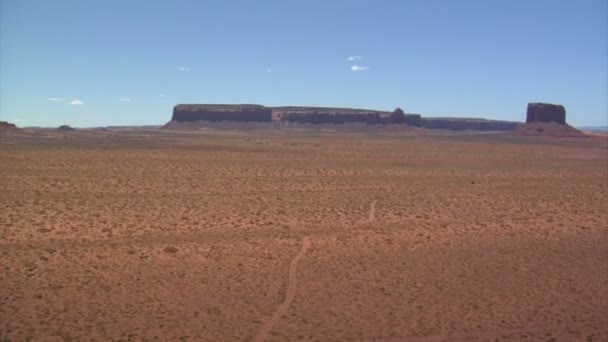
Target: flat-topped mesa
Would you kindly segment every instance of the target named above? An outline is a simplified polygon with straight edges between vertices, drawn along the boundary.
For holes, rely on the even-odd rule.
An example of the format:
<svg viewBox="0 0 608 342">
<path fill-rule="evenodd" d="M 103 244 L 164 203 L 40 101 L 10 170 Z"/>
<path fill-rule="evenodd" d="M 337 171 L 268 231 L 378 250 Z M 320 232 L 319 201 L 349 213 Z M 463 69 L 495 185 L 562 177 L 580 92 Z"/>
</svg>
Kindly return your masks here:
<svg viewBox="0 0 608 342">
<path fill-rule="evenodd" d="M 547 123 L 550 122 L 555 122 L 559 124 L 566 124 L 566 113 L 565 108 L 561 105 L 536 102 L 538 103 L 528 103 L 527 112 L 526 123 L 541 122 Z"/>
<path fill-rule="evenodd" d="M 0 121 L 0 131 L 14 131 L 18 130 L 18 129 L 15 124 L 10 123 L 5 121 Z"/>
<path fill-rule="evenodd" d="M 338 124 L 357 123 L 370 125 L 383 124 L 405 124 L 413 126 L 420 126 L 420 115 L 416 114 L 406 114 L 399 108 L 392 112 L 359 109 L 341 108 L 303 107 L 273 107 L 274 118 L 279 121 L 298 123 L 319 124 Z"/>
<path fill-rule="evenodd" d="M 181 122 L 212 121 L 212 122 L 223 121 L 256 122 L 272 122 L 272 110 L 265 106 L 249 104 L 230 105 L 212 104 L 180 104 L 175 106 L 173 110 L 172 121 Z"/>
</svg>

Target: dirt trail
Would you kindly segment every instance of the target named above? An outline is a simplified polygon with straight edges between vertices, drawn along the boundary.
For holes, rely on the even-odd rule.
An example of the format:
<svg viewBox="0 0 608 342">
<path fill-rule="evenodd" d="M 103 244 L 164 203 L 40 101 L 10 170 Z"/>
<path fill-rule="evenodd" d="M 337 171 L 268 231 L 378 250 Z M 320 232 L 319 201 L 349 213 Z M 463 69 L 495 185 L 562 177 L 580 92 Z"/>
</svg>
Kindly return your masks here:
<svg viewBox="0 0 608 342">
<path fill-rule="evenodd" d="M 272 328 L 286 312 L 295 296 L 296 286 L 296 271 L 299 260 L 303 257 L 311 244 L 308 236 L 303 239 L 302 249 L 300 251 L 292 261 L 290 265 L 288 286 L 286 296 L 284 301 L 275 312 L 271 319 L 264 324 L 259 330 L 252 340 L 252 342 L 260 342 L 265 340 Z"/>
<path fill-rule="evenodd" d="M 378 200 L 374 200 L 371 204 L 370 209 L 368 220 L 370 222 L 374 221 L 375 219 L 375 208 L 377 201 Z"/>
</svg>

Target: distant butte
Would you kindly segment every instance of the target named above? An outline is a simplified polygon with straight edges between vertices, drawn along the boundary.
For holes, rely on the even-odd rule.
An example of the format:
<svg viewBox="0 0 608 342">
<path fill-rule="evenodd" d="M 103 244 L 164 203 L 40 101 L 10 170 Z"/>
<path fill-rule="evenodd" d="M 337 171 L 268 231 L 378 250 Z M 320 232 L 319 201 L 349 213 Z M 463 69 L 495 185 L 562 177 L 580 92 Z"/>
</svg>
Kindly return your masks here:
<svg viewBox="0 0 608 342">
<path fill-rule="evenodd" d="M 16 125 L 5 121 L 0 121 L 0 132 L 5 132 L 18 131 L 19 129 Z"/>
<path fill-rule="evenodd" d="M 546 103 L 537 102 L 533 103 L 529 103 L 527 109 L 526 123 L 516 128 L 516 134 L 529 135 L 554 136 L 584 136 L 584 133 L 567 124 L 566 119 L 566 110 L 562 105 Z"/>
<path fill-rule="evenodd" d="M 565 108 L 561 105 L 536 102 L 538 103 L 529 103 L 527 108 L 527 112 L 526 123 L 541 122 L 547 123 L 550 122 L 555 122 L 559 124 L 566 125 L 566 113 Z"/>
<path fill-rule="evenodd" d="M 68 125 L 62 125 L 57 128 L 58 132 L 59 131 L 67 132 L 76 131 L 76 129 Z"/>
</svg>

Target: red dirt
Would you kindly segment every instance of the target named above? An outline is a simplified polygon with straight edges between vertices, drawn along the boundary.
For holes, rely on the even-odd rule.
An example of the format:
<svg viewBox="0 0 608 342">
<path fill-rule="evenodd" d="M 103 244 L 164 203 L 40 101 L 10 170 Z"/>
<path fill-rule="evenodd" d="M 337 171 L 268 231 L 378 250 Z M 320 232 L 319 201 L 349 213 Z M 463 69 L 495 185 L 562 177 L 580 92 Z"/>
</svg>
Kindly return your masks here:
<svg viewBox="0 0 608 342">
<path fill-rule="evenodd" d="M 259 132 L 216 130 L 183 133 L 147 131 L 62 133 L 55 131 L 2 136 L 0 149 L 0 340 L 138 340 L 247 341 L 261 335 L 266 340 L 373 341 L 603 341 L 608 340 L 608 211 L 608 141 L 605 137 L 561 138 L 482 134 L 423 135 L 333 132 L 260 128 Z"/>
</svg>

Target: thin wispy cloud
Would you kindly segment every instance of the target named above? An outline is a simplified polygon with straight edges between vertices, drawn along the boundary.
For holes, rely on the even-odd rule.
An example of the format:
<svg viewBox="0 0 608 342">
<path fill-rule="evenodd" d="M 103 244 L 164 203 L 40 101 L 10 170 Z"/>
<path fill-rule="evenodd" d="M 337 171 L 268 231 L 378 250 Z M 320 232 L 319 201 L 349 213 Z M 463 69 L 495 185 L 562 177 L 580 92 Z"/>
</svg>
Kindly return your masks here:
<svg viewBox="0 0 608 342">
<path fill-rule="evenodd" d="M 268 68 L 264 70 L 266 71 L 264 72 L 269 73 L 273 71 L 273 69 L 269 68 Z"/>
<path fill-rule="evenodd" d="M 165 98 L 168 96 L 164 94 L 159 94 L 159 97 L 161 98 Z"/>
<path fill-rule="evenodd" d="M 361 58 L 361 56 L 357 55 L 353 55 L 355 56 L 350 56 L 346 59 L 349 61 L 353 61 L 360 60 Z"/>
<path fill-rule="evenodd" d="M 356 65 L 353 65 L 351 68 L 351 70 L 355 72 L 364 71 L 369 69 L 369 67 Z"/>
<path fill-rule="evenodd" d="M 84 105 L 84 102 L 78 99 L 73 99 L 72 101 L 68 102 L 68 104 L 73 105 Z"/>
<path fill-rule="evenodd" d="M 182 72 L 189 72 L 191 69 L 187 67 L 183 67 L 183 66 L 179 68 L 179 71 Z"/>
<path fill-rule="evenodd" d="M 126 97 L 122 97 L 118 100 L 121 102 L 130 102 L 133 100 L 130 98 Z"/>
<path fill-rule="evenodd" d="M 66 100 L 64 98 L 50 97 L 46 100 L 53 102 L 62 102 Z"/>
</svg>

